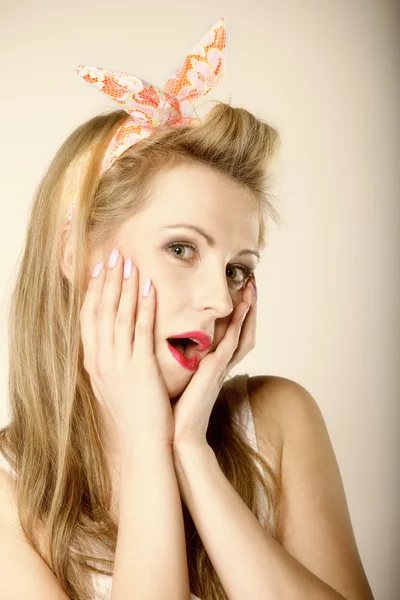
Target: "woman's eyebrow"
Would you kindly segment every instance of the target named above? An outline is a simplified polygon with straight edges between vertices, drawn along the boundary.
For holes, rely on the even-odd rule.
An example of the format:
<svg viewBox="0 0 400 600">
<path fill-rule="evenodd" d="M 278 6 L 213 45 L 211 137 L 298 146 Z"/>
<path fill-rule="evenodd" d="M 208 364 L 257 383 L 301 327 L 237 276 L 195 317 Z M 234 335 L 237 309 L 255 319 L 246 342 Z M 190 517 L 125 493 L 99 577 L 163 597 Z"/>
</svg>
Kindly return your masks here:
<svg viewBox="0 0 400 600">
<path fill-rule="evenodd" d="M 182 223 L 178 224 L 163 226 L 162 229 L 166 229 L 185 228 L 191 229 L 195 231 L 204 237 L 210 247 L 215 247 L 216 243 L 215 239 L 210 236 L 205 230 L 197 226 L 190 224 Z M 238 257 L 245 254 L 251 254 L 255 256 L 260 260 L 260 255 L 258 251 L 251 249 L 244 249 L 238 253 Z"/>
</svg>

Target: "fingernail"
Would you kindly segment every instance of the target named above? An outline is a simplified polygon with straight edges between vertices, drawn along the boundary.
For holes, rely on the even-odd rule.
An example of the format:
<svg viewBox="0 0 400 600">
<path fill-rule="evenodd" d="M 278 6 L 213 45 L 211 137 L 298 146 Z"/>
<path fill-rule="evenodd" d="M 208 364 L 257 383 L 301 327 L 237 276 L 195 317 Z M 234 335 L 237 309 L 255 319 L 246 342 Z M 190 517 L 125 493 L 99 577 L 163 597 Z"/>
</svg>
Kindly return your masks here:
<svg viewBox="0 0 400 600">
<path fill-rule="evenodd" d="M 108 263 L 108 267 L 111 268 L 115 267 L 116 264 L 118 259 L 118 254 L 119 254 L 117 249 L 113 249 L 113 250 L 110 255 Z"/>
<path fill-rule="evenodd" d="M 255 296 L 257 299 L 257 289 L 255 283 L 252 281 L 250 281 L 250 285 Z"/>
<path fill-rule="evenodd" d="M 125 279 L 129 278 L 132 273 L 132 262 L 129 258 L 125 260 L 124 271 L 124 279 Z"/>
<path fill-rule="evenodd" d="M 144 286 L 143 293 L 143 297 L 147 297 L 149 295 L 151 286 L 151 280 L 152 279 L 148 278 L 147 279 Z"/>
<path fill-rule="evenodd" d="M 92 273 L 92 277 L 96 277 L 101 271 L 104 265 L 104 262 L 102 261 L 98 263 L 97 263 L 94 268 Z"/>
</svg>

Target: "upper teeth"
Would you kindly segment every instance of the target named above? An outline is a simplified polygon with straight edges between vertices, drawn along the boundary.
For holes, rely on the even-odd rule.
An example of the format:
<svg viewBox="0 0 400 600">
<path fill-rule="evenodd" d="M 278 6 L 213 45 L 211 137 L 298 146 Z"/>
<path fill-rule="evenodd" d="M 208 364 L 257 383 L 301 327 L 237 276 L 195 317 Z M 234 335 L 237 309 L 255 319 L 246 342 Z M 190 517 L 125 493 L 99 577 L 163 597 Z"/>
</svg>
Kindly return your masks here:
<svg viewBox="0 0 400 600">
<path fill-rule="evenodd" d="M 193 338 L 189 338 L 190 340 L 196 343 L 198 343 L 198 340 Z"/>
</svg>

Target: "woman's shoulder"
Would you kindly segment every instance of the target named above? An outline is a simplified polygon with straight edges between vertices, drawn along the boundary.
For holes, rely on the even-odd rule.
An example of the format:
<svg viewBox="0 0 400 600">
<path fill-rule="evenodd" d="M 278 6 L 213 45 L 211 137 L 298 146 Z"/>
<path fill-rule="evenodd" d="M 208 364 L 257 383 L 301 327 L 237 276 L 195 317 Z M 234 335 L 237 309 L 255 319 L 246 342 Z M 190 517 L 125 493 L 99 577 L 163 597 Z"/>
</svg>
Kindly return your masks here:
<svg viewBox="0 0 400 600">
<path fill-rule="evenodd" d="M 260 375 L 248 377 L 247 382 L 248 399 L 252 412 L 259 451 L 276 466 L 277 472 L 281 473 L 283 448 L 285 437 L 290 427 L 293 427 L 297 414 L 301 414 L 301 405 L 309 395 L 303 386 L 290 379 L 272 375 Z"/>
<path fill-rule="evenodd" d="M 284 377 L 268 375 L 269 376 L 261 376 L 249 377 L 248 382 L 249 397 L 253 412 L 267 423 L 274 427 L 276 433 L 282 437 L 282 442 L 288 428 L 301 414 L 302 409 L 307 407 L 310 404 L 316 404 L 316 402 L 308 391 L 300 384 L 293 380 Z"/>
<path fill-rule="evenodd" d="M 14 528 L 20 530 L 20 524 L 18 516 L 18 512 L 16 498 L 16 483 L 14 477 L 2 466 L 0 466 L 0 503 L 1 525 Z"/>
<path fill-rule="evenodd" d="M 228 402 L 231 413 L 238 416 L 240 423 L 248 424 L 249 420 L 253 422 L 257 448 L 260 453 L 269 463 L 275 467 L 276 472 L 280 473 L 280 468 L 283 448 L 284 432 L 284 421 L 283 410 L 285 403 L 282 399 L 287 392 L 287 382 L 291 381 L 280 377 L 271 375 L 264 375 L 250 376 L 246 373 L 237 375 L 227 380 L 224 385 L 224 393 L 223 397 Z"/>
<path fill-rule="evenodd" d="M 281 399 L 286 392 L 286 380 L 280 377 L 271 375 L 258 375 L 256 376 L 248 377 L 247 385 L 248 397 L 253 413 L 254 419 L 263 424 L 260 429 L 266 429 L 274 438 L 283 442 L 282 402 Z"/>
<path fill-rule="evenodd" d="M 283 418 L 281 412 L 280 396 L 284 393 L 284 383 L 280 377 L 269 375 L 259 375 L 248 377 L 247 384 L 248 399 L 251 409 L 259 452 L 271 463 L 275 466 L 278 473 L 280 473 L 284 436 Z"/>
<path fill-rule="evenodd" d="M 1 446 L 0 447 L 0 505 L 1 525 L 9 526 L 21 531 L 21 528 L 19 519 L 17 506 L 16 477 L 15 472 L 8 459 L 5 455 Z"/>
<path fill-rule="evenodd" d="M 48 600 L 56 598 L 68 600 L 68 598 L 54 574 L 41 557 L 32 547 L 25 537 L 19 519 L 16 497 L 16 482 L 14 477 L 0 466 L 0 582 L 0 592 L 6 589 L 12 595 L 10 597 L 31 599 L 39 597 L 43 600 Z"/>
<path fill-rule="evenodd" d="M 249 402 L 251 406 L 257 434 L 257 438 L 261 438 L 259 445 L 263 446 L 264 439 L 273 443 L 282 455 L 284 440 L 291 427 L 296 427 L 297 420 L 301 419 L 304 411 L 310 403 L 315 403 L 312 397 L 302 385 L 293 380 L 279 376 L 267 375 L 248 377 L 247 385 Z"/>
<path fill-rule="evenodd" d="M 253 418 L 255 423 L 259 425 L 258 430 L 260 434 L 267 435 L 280 444 L 283 442 L 283 422 L 282 413 L 284 402 L 282 402 L 282 396 L 286 394 L 287 386 L 286 382 L 291 381 L 281 377 L 270 375 L 264 375 L 250 376 L 247 374 L 239 374 L 226 382 L 225 388 L 228 393 L 228 399 L 231 409 L 241 411 L 246 409 L 246 405 L 250 405 Z"/>
</svg>

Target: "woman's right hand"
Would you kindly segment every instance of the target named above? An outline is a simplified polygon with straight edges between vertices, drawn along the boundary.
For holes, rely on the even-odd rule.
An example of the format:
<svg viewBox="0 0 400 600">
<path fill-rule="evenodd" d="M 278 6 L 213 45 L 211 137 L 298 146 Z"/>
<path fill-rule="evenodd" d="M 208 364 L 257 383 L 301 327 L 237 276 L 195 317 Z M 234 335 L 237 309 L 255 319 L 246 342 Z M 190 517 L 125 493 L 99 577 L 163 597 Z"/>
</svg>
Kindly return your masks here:
<svg viewBox="0 0 400 600">
<path fill-rule="evenodd" d="M 148 297 L 143 297 L 141 291 L 138 298 L 139 271 L 133 264 L 132 273 L 127 279 L 123 278 L 123 258 L 119 252 L 115 267 L 104 266 L 98 275 L 90 278 L 84 301 L 80 313 L 81 333 L 84 351 L 84 366 L 90 377 L 94 393 L 99 402 L 106 408 L 115 427 L 115 432 L 123 449 L 131 450 L 132 446 L 150 442 L 172 444 L 174 429 L 173 413 L 165 383 L 154 353 L 154 327 L 156 299 L 153 283 Z"/>
</svg>

